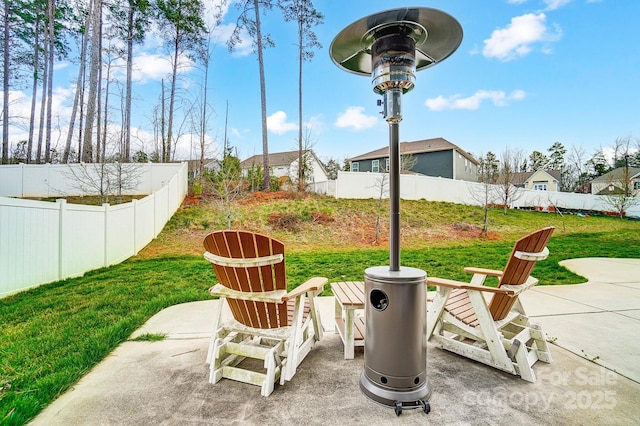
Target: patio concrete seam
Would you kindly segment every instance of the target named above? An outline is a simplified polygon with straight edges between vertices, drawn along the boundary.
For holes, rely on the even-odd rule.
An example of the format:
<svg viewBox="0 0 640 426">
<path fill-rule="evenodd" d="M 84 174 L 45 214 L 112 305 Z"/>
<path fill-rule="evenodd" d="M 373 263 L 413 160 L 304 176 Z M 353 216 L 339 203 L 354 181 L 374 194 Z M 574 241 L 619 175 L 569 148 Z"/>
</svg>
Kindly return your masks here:
<svg viewBox="0 0 640 426">
<path fill-rule="evenodd" d="M 547 342 L 557 348 L 564 350 L 577 356 L 588 361 L 593 364 L 603 368 L 614 373 L 631 381 L 640 385 L 640 381 L 634 379 L 606 365 L 601 364 L 596 361 L 594 361 L 585 356 L 585 353 L 580 353 L 567 347 L 562 346 L 555 342 Z"/>
<path fill-rule="evenodd" d="M 533 288 L 535 289 L 529 290 L 531 291 L 548 296 L 571 302 L 580 305 L 599 310 L 600 311 L 605 311 L 605 309 L 592 305 L 577 301 L 567 297 L 562 297 L 558 295 L 552 294 L 546 292 L 538 291 L 541 289 L 537 289 Z"/>
</svg>

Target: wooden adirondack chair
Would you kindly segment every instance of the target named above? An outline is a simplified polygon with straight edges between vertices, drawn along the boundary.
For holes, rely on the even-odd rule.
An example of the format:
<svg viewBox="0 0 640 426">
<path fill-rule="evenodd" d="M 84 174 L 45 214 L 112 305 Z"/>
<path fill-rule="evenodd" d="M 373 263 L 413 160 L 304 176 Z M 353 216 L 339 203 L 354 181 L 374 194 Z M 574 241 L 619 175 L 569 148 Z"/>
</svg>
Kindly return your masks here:
<svg viewBox="0 0 640 426">
<path fill-rule="evenodd" d="M 214 321 L 214 331 L 207 356 L 207 361 L 210 365 L 210 383 L 218 383 L 223 377 L 261 386 L 261 395 L 266 396 L 271 395 L 276 380 L 283 384 L 294 376 L 299 365 L 322 335 L 319 313 L 313 300 L 323 289 L 328 280 L 320 277 L 313 278 L 288 293 L 286 289 L 284 247 L 281 242 L 263 235 L 249 232 L 225 230 L 211 233 L 204 238 L 205 257 L 212 265 L 219 282 L 208 290 L 226 301 L 234 318 L 227 321 L 221 320 L 222 303 L 218 303 Z M 247 357 L 264 361 L 265 373 L 239 365 Z"/>
<path fill-rule="evenodd" d="M 549 253 L 546 246 L 555 227 L 546 227 L 518 240 L 503 271 L 475 268 L 465 268 L 466 272 L 473 273 L 470 284 L 439 278 L 428 277 L 426 283 L 437 286 L 438 292 L 427 314 L 427 338 L 435 340 L 445 349 L 513 374 L 531 382 L 535 382 L 535 375 L 531 367 L 538 360 L 549 363 L 552 361 L 544 333 L 540 326 L 530 322 L 518 298 L 519 294 L 536 285 L 539 281 L 530 275 L 537 261 L 547 258 Z M 483 286 L 486 276 L 494 276 L 499 278 L 499 284 L 497 288 Z"/>
</svg>

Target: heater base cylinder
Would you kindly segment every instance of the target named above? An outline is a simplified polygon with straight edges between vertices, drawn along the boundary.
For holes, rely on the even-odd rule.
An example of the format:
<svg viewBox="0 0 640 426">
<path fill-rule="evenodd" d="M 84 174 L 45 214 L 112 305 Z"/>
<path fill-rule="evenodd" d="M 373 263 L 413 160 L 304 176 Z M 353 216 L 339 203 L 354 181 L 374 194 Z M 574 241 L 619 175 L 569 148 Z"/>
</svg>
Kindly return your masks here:
<svg viewBox="0 0 640 426">
<path fill-rule="evenodd" d="M 360 382 L 360 389 L 369 398 L 384 405 L 394 406 L 399 402 L 413 402 L 427 400 L 432 394 L 426 374 L 426 273 L 420 269 L 403 267 L 398 271 L 392 271 L 387 267 L 366 268 L 365 275 L 366 318 L 365 354 L 364 367 Z"/>
</svg>

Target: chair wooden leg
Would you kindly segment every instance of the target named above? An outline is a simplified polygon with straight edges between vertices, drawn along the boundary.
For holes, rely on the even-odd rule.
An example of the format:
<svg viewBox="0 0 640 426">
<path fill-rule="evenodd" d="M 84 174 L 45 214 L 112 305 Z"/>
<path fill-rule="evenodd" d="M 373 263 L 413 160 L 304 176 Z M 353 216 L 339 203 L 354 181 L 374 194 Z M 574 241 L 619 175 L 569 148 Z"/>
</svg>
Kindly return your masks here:
<svg viewBox="0 0 640 426">
<path fill-rule="evenodd" d="M 315 341 L 320 341 L 323 336 L 323 328 L 321 323 L 320 318 L 319 308 L 316 303 L 315 298 L 318 294 L 317 291 L 316 293 L 309 295 L 310 314 L 313 324 L 313 330 L 315 335 L 314 337 Z"/>
<path fill-rule="evenodd" d="M 302 334 L 301 330 L 303 318 L 305 295 L 296 298 L 294 309 L 294 315 L 290 327 L 292 327 L 287 349 L 286 361 L 283 361 L 283 370 L 280 379 L 280 383 L 283 384 L 291 379 L 295 374 L 297 369 L 299 354 L 299 349 L 302 343 Z"/>
<path fill-rule="evenodd" d="M 269 396 L 273 392 L 276 379 L 276 374 L 278 366 L 277 357 L 277 349 L 279 348 L 273 347 L 265 359 L 264 364 L 266 371 L 266 375 L 261 387 L 261 396 Z"/>
<path fill-rule="evenodd" d="M 482 295 L 479 291 L 468 291 L 469 297 L 478 319 L 480 328 L 484 337 L 487 347 L 491 355 L 491 361 L 494 366 L 507 372 L 516 373 L 512 362 L 507 355 L 502 340 L 502 336 L 496 327 L 490 312 Z"/>
<path fill-rule="evenodd" d="M 438 322 L 442 320 L 442 315 L 447 301 L 451 292 L 451 288 L 439 287 L 435 298 L 427 312 L 427 340 L 429 340 L 433 334 L 435 329 Z"/>
<path fill-rule="evenodd" d="M 535 384 L 536 378 L 530 363 L 529 354 L 528 350 L 525 342 L 516 341 L 515 343 L 517 346 L 515 354 L 515 360 L 518 367 L 518 374 L 522 379 L 531 382 Z"/>
<path fill-rule="evenodd" d="M 212 327 L 213 325 L 212 335 L 209 346 L 206 359 L 206 363 L 210 365 L 214 347 L 214 343 L 218 335 L 218 330 L 220 323 L 223 306 L 225 302 L 225 298 L 220 298 L 217 303 L 214 312 L 213 318 L 213 322 Z"/>
<path fill-rule="evenodd" d="M 548 363 L 552 363 L 552 358 L 548 343 L 545 335 L 543 330 L 541 326 L 537 324 L 531 324 L 531 333 L 535 343 L 536 349 L 538 353 L 538 359 L 543 362 Z"/>
</svg>

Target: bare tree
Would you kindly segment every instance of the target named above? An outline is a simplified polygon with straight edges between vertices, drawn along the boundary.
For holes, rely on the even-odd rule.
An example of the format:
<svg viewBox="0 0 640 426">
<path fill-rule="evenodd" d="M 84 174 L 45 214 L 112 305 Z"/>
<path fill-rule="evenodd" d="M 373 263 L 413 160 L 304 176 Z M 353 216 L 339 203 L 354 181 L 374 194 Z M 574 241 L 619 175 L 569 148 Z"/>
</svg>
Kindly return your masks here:
<svg viewBox="0 0 640 426">
<path fill-rule="evenodd" d="M 245 186 L 245 182 L 242 176 L 240 161 L 236 155 L 232 155 L 233 148 L 229 146 L 224 149 L 222 161 L 219 164 L 219 169 L 210 173 L 208 180 L 211 186 L 213 193 L 216 197 L 217 202 L 224 213 L 227 228 L 231 230 L 233 219 L 233 204 L 236 199 L 242 196 Z"/>
<path fill-rule="evenodd" d="M 586 192 L 587 188 L 588 173 L 586 167 L 586 154 L 584 148 L 578 145 L 573 145 L 570 151 L 567 159 L 568 161 L 568 173 L 563 178 L 562 186 L 564 190 L 571 191 Z"/>
<path fill-rule="evenodd" d="M 507 148 L 502 154 L 498 173 L 496 179 L 495 194 L 496 198 L 503 206 L 503 213 L 506 215 L 510 205 L 520 197 L 520 188 L 514 185 L 514 179 L 519 170 L 518 168 L 521 163 L 522 165 L 522 152 L 517 150 L 512 150 Z"/>
<path fill-rule="evenodd" d="M 312 176 L 313 160 L 313 156 L 312 147 L 316 144 L 312 137 L 312 129 L 309 127 L 305 127 L 302 146 L 302 156 L 299 155 L 298 164 L 298 168 L 296 172 L 296 187 L 300 192 L 305 191 Z M 298 181 L 302 176 L 303 182 Z"/>
<path fill-rule="evenodd" d="M 633 175 L 638 169 L 633 169 L 628 166 L 628 155 L 623 158 L 627 161 L 625 165 L 611 172 L 608 181 L 608 192 L 604 195 L 607 204 L 617 212 L 619 217 L 623 218 L 627 210 L 631 207 L 640 204 L 640 191 L 634 183 L 632 179 Z"/>
<path fill-rule="evenodd" d="M 68 173 L 70 182 L 74 182 L 75 189 L 82 194 L 98 196 L 100 203 L 108 203 L 113 196 L 118 202 L 121 201 L 122 193 L 134 191 L 139 185 L 142 173 L 142 169 L 138 165 L 122 163 L 115 161 L 108 162 L 105 161 L 97 163 L 84 163 L 69 165 Z"/>
<path fill-rule="evenodd" d="M 472 198 L 480 203 L 483 207 L 484 214 L 483 219 L 483 227 L 482 231 L 485 236 L 488 232 L 489 222 L 489 207 L 493 200 L 494 192 L 493 188 L 496 183 L 499 167 L 499 162 L 494 153 L 489 151 L 484 155 L 478 157 L 480 165 L 478 169 L 480 186 L 475 183 L 470 183 L 468 187 Z"/>
<path fill-rule="evenodd" d="M 373 243 L 376 244 L 379 240 L 381 229 L 381 218 L 383 210 L 383 199 L 389 196 L 389 173 L 382 173 L 380 177 L 376 179 L 374 186 L 378 191 L 377 207 L 376 212 L 376 216 L 375 233 Z"/>
</svg>

